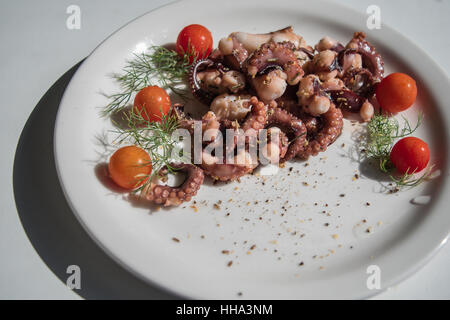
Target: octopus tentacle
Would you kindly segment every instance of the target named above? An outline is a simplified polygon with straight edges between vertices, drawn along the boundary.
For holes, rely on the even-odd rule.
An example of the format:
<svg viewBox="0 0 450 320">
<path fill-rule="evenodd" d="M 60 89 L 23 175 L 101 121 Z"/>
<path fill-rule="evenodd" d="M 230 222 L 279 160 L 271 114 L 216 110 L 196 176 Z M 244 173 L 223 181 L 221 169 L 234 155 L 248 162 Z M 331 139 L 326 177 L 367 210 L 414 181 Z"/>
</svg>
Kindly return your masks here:
<svg viewBox="0 0 450 320">
<path fill-rule="evenodd" d="M 282 42 L 278 43 L 270 42 L 264 44 L 249 57 L 246 62 L 245 65 L 248 75 L 253 77 L 257 75 L 265 72 L 274 68 L 282 68 L 286 74 L 288 84 L 293 85 L 297 84 L 300 80 L 304 73 L 302 68 L 298 61 L 294 52 L 295 48 L 294 44 L 290 42 Z"/>
<path fill-rule="evenodd" d="M 170 164 L 178 172 L 184 172 L 187 176 L 184 182 L 179 187 L 173 187 L 166 185 L 161 185 L 152 183 L 145 191 L 145 198 L 157 204 L 161 204 L 165 206 L 178 205 L 186 201 L 190 201 L 193 196 L 195 196 L 204 180 L 204 175 L 203 170 L 196 166 L 191 164 Z"/>
<path fill-rule="evenodd" d="M 340 90 L 329 90 L 325 91 L 330 95 L 331 100 L 334 102 L 337 107 L 341 109 L 349 112 L 356 113 L 360 110 L 363 104 L 367 99 L 363 97 L 358 95 L 352 91 L 347 89 L 342 89 Z"/>
<path fill-rule="evenodd" d="M 245 61 L 248 57 L 249 53 L 243 44 L 237 38 L 237 37 L 232 34 L 230 36 L 219 41 L 219 50 L 223 57 L 223 61 L 226 65 L 235 70 L 241 70 L 243 65 Z"/>
<path fill-rule="evenodd" d="M 215 156 L 203 153 L 201 166 L 206 174 L 217 180 L 224 181 L 235 180 L 246 174 L 251 173 L 258 163 L 256 159 L 251 159 L 250 154 L 246 151 L 247 147 L 240 151 L 243 153 L 233 157 L 233 163 L 226 163 L 226 155 L 234 153 L 239 136 L 237 135 L 231 145 L 225 145 L 225 155 L 223 159 L 219 159 Z M 266 105 L 255 97 L 251 97 L 249 102 L 252 107 L 250 113 L 244 121 L 242 125 L 240 126 L 234 121 L 225 118 L 221 123 L 222 128 L 237 130 L 240 128 L 244 132 L 244 136 L 247 137 L 253 136 L 256 138 L 260 130 L 264 128 L 267 120 L 267 109 Z M 246 145 L 257 141 L 255 139 L 249 139 Z M 238 161 L 243 160 L 243 162 Z"/>
<path fill-rule="evenodd" d="M 197 73 L 207 68 L 213 67 L 215 64 L 215 62 L 209 59 L 204 59 L 194 62 L 189 70 L 188 77 L 191 91 L 194 96 L 201 101 L 209 105 L 212 100 L 213 100 L 214 96 L 213 94 L 209 92 L 204 90 L 200 84 L 197 77 Z"/>
<path fill-rule="evenodd" d="M 246 83 L 245 80 L 245 76 L 238 71 L 226 69 L 220 62 L 216 62 L 210 59 L 203 59 L 195 62 L 189 70 L 188 77 L 190 88 L 193 95 L 195 97 L 202 102 L 208 105 L 212 102 L 215 97 L 222 93 L 228 92 L 235 93 L 245 88 Z"/>
<path fill-rule="evenodd" d="M 320 39 L 320 41 L 315 45 L 315 49 L 318 51 L 331 50 L 338 52 L 344 50 L 344 46 L 336 40 L 331 38 L 327 36 L 323 37 L 325 38 Z"/>
<path fill-rule="evenodd" d="M 346 87 L 348 88 L 356 94 L 368 98 L 374 95 L 375 92 L 376 82 L 371 72 L 368 69 L 360 68 L 358 69 L 352 69 L 345 73 L 342 79 Z"/>
<path fill-rule="evenodd" d="M 315 156 L 320 152 L 325 151 L 330 144 L 331 144 L 338 138 L 342 131 L 343 125 L 343 116 L 341 110 L 332 104 L 330 108 L 326 113 L 322 115 L 320 119 L 322 122 L 321 128 L 309 139 L 306 146 L 297 153 L 297 157 L 301 158 L 306 159 L 311 155 Z"/>
<path fill-rule="evenodd" d="M 346 48 L 355 50 L 362 56 L 363 60 L 363 64 L 373 75 L 374 79 L 378 82 L 382 80 L 384 72 L 384 64 L 380 54 L 378 54 L 375 48 L 365 39 L 366 35 L 362 32 L 355 32 L 351 41 L 347 44 Z"/>
<path fill-rule="evenodd" d="M 219 43 L 219 48 L 224 46 L 227 50 L 227 45 L 231 45 L 232 39 L 236 39 L 250 54 L 257 50 L 263 44 L 271 41 L 274 42 L 279 42 L 288 41 L 292 43 L 296 48 L 300 48 L 306 46 L 305 40 L 300 36 L 294 33 L 292 26 L 291 26 L 275 31 L 263 34 L 254 34 L 243 32 L 234 32 L 230 34 L 227 38 L 222 39 Z"/>
<path fill-rule="evenodd" d="M 268 128 L 267 133 L 267 139 L 266 144 L 262 146 L 260 157 L 262 157 L 269 161 L 270 163 L 275 164 L 279 163 L 280 159 L 284 158 L 288 150 L 289 145 L 289 141 L 287 136 L 279 127 L 273 126 Z M 260 158 L 260 162 L 264 160 Z"/>
<path fill-rule="evenodd" d="M 306 135 L 307 131 L 305 126 L 302 121 L 293 115 L 287 112 L 286 110 L 277 107 L 269 110 L 269 115 L 267 125 L 267 127 L 273 127 L 271 126 L 279 127 L 290 139 L 288 148 L 284 157 L 280 159 L 283 163 L 293 158 L 305 147 Z"/>
<path fill-rule="evenodd" d="M 254 96 L 250 98 L 250 103 L 252 107 L 250 114 L 247 118 L 242 125 L 242 129 L 244 133 L 251 129 L 255 130 L 256 132 L 264 128 L 267 120 L 267 106 L 263 102 L 259 101 L 257 97 Z"/>
<path fill-rule="evenodd" d="M 244 119 L 250 111 L 249 102 L 251 95 L 247 94 L 221 94 L 212 101 L 210 106 L 210 110 L 214 112 L 218 118 L 222 121 L 229 120 L 236 120 L 240 121 Z"/>
</svg>

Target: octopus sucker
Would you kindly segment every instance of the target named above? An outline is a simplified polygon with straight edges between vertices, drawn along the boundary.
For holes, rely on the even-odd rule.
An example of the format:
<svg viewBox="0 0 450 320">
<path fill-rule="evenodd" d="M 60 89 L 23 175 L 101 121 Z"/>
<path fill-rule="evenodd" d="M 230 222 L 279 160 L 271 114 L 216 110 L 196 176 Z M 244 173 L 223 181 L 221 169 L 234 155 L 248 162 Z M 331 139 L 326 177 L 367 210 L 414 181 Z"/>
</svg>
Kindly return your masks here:
<svg viewBox="0 0 450 320">
<path fill-rule="evenodd" d="M 172 163 L 171 167 L 178 172 L 186 173 L 186 179 L 180 186 L 174 187 L 152 183 L 145 189 L 143 194 L 146 199 L 155 203 L 165 206 L 179 205 L 183 202 L 190 201 L 192 197 L 196 195 L 201 185 L 203 184 L 204 176 L 203 170 L 196 166 L 191 164 L 178 164 Z"/>
<path fill-rule="evenodd" d="M 259 101 L 257 97 L 254 96 L 250 98 L 250 103 L 252 107 L 250 114 L 244 122 L 242 126 L 244 133 L 251 129 L 257 131 L 264 128 L 267 120 L 267 106 L 261 101 Z"/>
<path fill-rule="evenodd" d="M 330 144 L 331 144 L 338 138 L 342 131 L 343 125 L 343 115 L 340 109 L 333 104 L 332 104 L 330 108 L 326 113 L 322 115 L 318 121 L 321 121 L 320 125 L 315 124 L 311 123 L 312 119 L 308 119 L 309 126 L 314 126 L 316 132 L 310 136 L 308 138 L 306 146 L 297 153 L 296 156 L 303 159 L 307 159 L 310 155 L 314 156 L 321 152 L 325 151 Z"/>
</svg>

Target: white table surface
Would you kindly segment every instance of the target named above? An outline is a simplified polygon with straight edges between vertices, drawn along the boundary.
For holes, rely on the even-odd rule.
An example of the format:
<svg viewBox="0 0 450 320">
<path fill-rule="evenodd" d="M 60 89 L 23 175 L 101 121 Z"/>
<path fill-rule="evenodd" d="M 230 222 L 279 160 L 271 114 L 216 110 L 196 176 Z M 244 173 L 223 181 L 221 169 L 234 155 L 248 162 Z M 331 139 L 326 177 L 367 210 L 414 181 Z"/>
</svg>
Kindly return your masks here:
<svg viewBox="0 0 450 320">
<path fill-rule="evenodd" d="M 2 105 L 0 146 L 0 299 L 11 299 L 173 298 L 174 296 L 140 281 L 118 266 L 93 243 L 77 222 L 68 208 L 57 185 L 51 150 L 51 136 L 58 100 L 71 75 L 63 75 L 86 56 L 105 38 L 115 30 L 134 18 L 170 1 L 164 0 L 131 0 L 127 1 L 97 0 L 66 0 L 14 1 L 0 0 L 0 38 L 1 42 L 0 59 L 0 95 L 3 101 Z M 343 4 L 364 12 L 369 5 L 375 4 L 380 7 L 382 20 L 411 39 L 429 53 L 449 75 L 450 73 L 450 38 L 448 34 L 450 27 L 450 0 L 423 1 L 419 0 L 342 0 Z M 387 299 L 450 299 L 450 246 L 447 245 L 422 269 L 404 282 L 375 297 Z M 80 265 L 82 272 L 82 290 L 71 291 L 65 284 L 67 266 L 72 264 Z M 81 8 L 81 30 L 68 30 L 66 26 L 66 8 L 73 3 Z M 18 141 L 22 133 L 22 138 L 18 148 Z"/>
</svg>

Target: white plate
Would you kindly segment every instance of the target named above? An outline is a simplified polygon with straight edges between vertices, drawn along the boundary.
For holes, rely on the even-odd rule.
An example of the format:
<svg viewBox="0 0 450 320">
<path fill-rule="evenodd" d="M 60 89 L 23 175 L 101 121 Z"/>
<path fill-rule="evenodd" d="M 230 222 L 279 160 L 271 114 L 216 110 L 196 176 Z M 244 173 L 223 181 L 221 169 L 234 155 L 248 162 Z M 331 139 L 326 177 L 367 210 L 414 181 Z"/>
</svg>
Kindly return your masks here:
<svg viewBox="0 0 450 320">
<path fill-rule="evenodd" d="M 67 88 L 60 106 L 55 131 L 55 152 L 59 177 L 69 203 L 82 224 L 102 248 L 129 270 L 146 280 L 188 297 L 199 298 L 363 298 L 380 291 L 367 289 L 367 267 L 374 265 L 380 267 L 382 290 L 400 281 L 422 266 L 446 241 L 450 229 L 449 200 L 448 166 L 450 109 L 450 87 L 448 77 L 423 51 L 401 35 L 385 25 L 379 30 L 369 31 L 366 27 L 366 17 L 334 3 L 314 1 L 291 1 L 263 2 L 258 0 L 244 1 L 198 1 L 176 2 L 140 17 L 118 31 L 105 41 L 84 61 Z M 380 185 L 370 172 L 347 155 L 352 145 L 352 126 L 347 122 L 340 138 L 327 152 L 310 159 L 307 166 L 302 162 L 289 163 L 277 176 L 265 177 L 248 176 L 235 183 L 214 186 L 210 182 L 203 185 L 196 197 L 198 212 L 191 208 L 192 202 L 177 208 L 156 211 L 127 201 L 124 194 L 114 193 L 99 180 L 94 170 L 104 151 L 96 139 L 103 134 L 112 139 L 110 120 L 99 117 L 99 110 L 108 102 L 99 92 L 113 93 L 118 89 L 109 76 L 113 72 L 119 72 L 131 55 L 149 45 L 173 42 L 181 28 L 192 23 L 199 23 L 208 27 L 216 41 L 233 31 L 266 32 L 290 25 L 312 45 L 326 34 L 346 43 L 355 31 L 364 31 L 385 59 L 387 73 L 395 71 L 408 73 L 416 79 L 419 87 L 419 97 L 413 108 L 404 114 L 413 119 L 418 108 L 426 110 L 426 120 L 416 134 L 428 142 L 432 151 L 432 162 L 438 163 L 443 174 L 433 181 L 411 190 L 389 195 L 379 192 Z M 429 205 L 412 204 L 411 200 L 421 195 L 431 196 Z M 213 204 L 222 199 L 221 210 L 214 209 Z M 231 250 L 231 255 L 223 254 L 221 250 Z M 359 179 L 352 179 L 356 173 L 360 175 Z"/>
</svg>

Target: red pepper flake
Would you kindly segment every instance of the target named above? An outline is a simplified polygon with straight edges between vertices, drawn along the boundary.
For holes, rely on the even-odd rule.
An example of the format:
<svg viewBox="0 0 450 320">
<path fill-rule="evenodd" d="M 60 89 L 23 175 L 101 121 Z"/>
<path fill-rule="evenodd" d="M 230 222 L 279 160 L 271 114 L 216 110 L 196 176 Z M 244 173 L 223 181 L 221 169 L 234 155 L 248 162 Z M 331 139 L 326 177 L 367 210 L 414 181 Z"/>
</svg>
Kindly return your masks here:
<svg viewBox="0 0 450 320">
<path fill-rule="evenodd" d="M 233 261 L 229 261 L 227 264 L 228 267 L 231 267 L 233 263 Z"/>
</svg>

